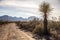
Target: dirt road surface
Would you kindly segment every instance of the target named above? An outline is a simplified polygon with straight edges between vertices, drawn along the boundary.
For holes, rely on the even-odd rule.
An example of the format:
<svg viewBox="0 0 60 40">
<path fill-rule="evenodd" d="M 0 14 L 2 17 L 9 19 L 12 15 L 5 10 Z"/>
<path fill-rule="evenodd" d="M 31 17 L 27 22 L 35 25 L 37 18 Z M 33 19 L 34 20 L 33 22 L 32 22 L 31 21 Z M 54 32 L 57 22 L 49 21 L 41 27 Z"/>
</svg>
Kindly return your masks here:
<svg viewBox="0 0 60 40">
<path fill-rule="evenodd" d="M 34 39 L 22 31 L 18 29 L 18 28 L 15 23 L 11 23 L 9 24 L 8 24 L 0 26 L 0 40 L 36 40 Z"/>
</svg>

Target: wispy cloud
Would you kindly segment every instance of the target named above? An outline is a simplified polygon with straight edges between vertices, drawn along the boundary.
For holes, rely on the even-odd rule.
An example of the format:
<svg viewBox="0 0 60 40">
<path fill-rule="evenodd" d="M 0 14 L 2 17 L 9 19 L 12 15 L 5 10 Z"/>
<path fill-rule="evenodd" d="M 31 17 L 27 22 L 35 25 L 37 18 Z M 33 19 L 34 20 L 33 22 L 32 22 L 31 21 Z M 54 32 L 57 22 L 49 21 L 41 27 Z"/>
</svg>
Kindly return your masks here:
<svg viewBox="0 0 60 40">
<path fill-rule="evenodd" d="M 20 17 L 18 16 L 24 17 L 35 16 L 40 17 L 36 15 L 38 14 L 35 13 L 36 11 L 36 9 L 25 8 L 23 7 L 19 8 L 21 7 L 15 8 L 17 7 L 13 7 L 7 6 L 9 7 L 5 6 L 0 6 L 0 11 L 1 15 L 6 15 L 15 16 Z M 35 12 L 34 11 L 35 9 Z"/>
<path fill-rule="evenodd" d="M 60 0 L 0 0 L 0 14 L 1 12 L 0 16 L 1 15 L 5 14 L 15 16 L 22 16 L 26 17 L 31 16 L 41 16 L 37 14 L 39 14 L 39 13 L 38 9 L 40 4 L 42 3 L 40 2 L 46 1 L 50 3 L 52 5 L 50 6 L 54 8 L 53 11 L 54 9 L 52 16 L 55 12 L 56 15 L 54 16 L 59 15 L 60 15 L 59 12 L 60 14 L 60 3 L 59 5 L 60 1 Z"/>
</svg>

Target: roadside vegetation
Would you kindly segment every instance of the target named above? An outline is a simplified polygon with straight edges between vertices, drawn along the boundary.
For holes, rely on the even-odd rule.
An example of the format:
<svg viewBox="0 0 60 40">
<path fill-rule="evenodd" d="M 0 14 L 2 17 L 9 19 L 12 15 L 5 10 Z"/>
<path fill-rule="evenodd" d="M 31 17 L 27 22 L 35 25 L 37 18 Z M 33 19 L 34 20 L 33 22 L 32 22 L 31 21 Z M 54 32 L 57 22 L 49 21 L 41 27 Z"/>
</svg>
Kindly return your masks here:
<svg viewBox="0 0 60 40">
<path fill-rule="evenodd" d="M 34 20 L 28 21 L 21 22 L 21 21 L 16 23 L 19 28 L 20 29 L 32 32 L 34 35 L 35 35 L 35 34 L 40 36 L 40 39 L 42 37 L 43 39 L 44 35 L 44 25 L 42 20 L 32 19 Z M 55 39 L 60 40 L 60 21 L 55 21 L 49 20 L 48 23 L 48 27 L 47 28 L 49 29 L 47 29 L 50 34 L 50 36 L 51 40 L 54 40 L 52 39 L 57 40 Z M 37 36 L 33 36 L 35 37 Z"/>
<path fill-rule="evenodd" d="M 0 25 L 7 24 L 9 22 L 5 21 L 5 22 L 0 20 Z"/>
</svg>

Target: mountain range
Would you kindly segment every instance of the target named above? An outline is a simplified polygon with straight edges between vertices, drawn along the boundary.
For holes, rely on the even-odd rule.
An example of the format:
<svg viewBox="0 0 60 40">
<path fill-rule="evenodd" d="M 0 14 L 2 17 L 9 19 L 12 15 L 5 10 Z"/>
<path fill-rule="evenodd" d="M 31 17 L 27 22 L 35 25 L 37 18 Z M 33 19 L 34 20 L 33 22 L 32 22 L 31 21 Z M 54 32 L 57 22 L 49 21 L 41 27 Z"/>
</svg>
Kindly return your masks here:
<svg viewBox="0 0 60 40">
<path fill-rule="evenodd" d="M 5 21 L 21 21 L 32 20 L 35 18 L 38 18 L 34 16 L 27 17 L 29 18 L 18 17 L 14 17 L 6 15 L 2 15 L 4 16 L 0 16 L 0 20 Z"/>
</svg>

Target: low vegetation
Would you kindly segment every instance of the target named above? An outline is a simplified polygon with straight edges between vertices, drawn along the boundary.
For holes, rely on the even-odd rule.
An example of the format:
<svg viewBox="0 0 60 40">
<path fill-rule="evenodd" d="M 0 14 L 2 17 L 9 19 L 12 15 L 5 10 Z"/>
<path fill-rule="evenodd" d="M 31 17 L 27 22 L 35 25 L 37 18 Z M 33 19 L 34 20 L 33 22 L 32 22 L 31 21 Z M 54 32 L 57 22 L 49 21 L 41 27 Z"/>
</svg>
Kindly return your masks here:
<svg viewBox="0 0 60 40">
<path fill-rule="evenodd" d="M 6 22 L 1 21 L 0 20 L 0 25 L 7 24 L 9 22 L 5 21 Z"/>
<path fill-rule="evenodd" d="M 34 19 L 35 20 L 30 21 L 20 22 L 15 23 L 17 24 L 17 27 L 18 25 L 20 29 L 22 29 L 32 32 L 34 34 L 36 34 L 42 36 L 44 35 L 44 28 L 43 21 L 39 21 Z M 48 30 L 51 36 L 51 39 L 54 39 L 52 38 L 59 40 L 60 40 L 60 22 L 58 21 L 48 21 Z"/>
</svg>

